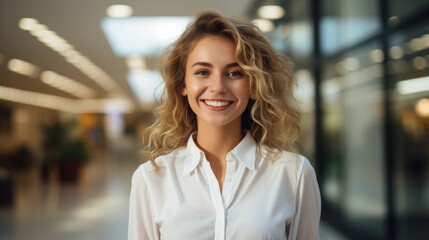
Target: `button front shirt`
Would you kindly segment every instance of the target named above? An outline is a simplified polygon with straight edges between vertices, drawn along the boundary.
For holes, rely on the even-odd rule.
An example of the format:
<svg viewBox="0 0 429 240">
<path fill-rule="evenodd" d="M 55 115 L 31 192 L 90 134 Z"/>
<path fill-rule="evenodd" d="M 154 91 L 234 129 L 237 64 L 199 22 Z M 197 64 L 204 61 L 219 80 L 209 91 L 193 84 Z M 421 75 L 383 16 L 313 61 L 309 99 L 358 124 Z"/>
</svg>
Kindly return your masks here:
<svg viewBox="0 0 429 240">
<path fill-rule="evenodd" d="M 141 165 L 133 174 L 130 200 L 128 240 L 146 240 L 165 239 L 184 240 L 195 239 L 200 240 L 247 239 L 251 240 L 272 239 L 299 239 L 307 240 L 318 239 L 318 228 L 320 216 L 320 194 L 314 170 L 306 157 L 284 151 L 281 158 L 273 161 L 261 156 L 251 135 L 247 133 L 243 140 L 226 155 L 226 171 L 222 192 L 203 151 L 198 148 L 191 135 L 186 147 L 182 147 L 156 159 L 159 170 L 155 172 L 151 164 L 147 162 Z"/>
</svg>

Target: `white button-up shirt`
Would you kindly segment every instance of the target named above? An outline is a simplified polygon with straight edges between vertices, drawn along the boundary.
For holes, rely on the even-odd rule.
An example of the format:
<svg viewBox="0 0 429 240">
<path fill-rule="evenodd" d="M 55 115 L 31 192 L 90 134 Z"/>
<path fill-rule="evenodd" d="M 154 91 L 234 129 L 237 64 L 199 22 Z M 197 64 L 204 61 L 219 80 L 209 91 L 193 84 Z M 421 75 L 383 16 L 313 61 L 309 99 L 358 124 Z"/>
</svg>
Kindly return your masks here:
<svg viewBox="0 0 429 240">
<path fill-rule="evenodd" d="M 318 230 L 320 215 L 320 194 L 314 170 L 306 157 L 284 151 L 281 158 L 274 161 L 266 159 L 258 153 L 256 143 L 248 132 L 244 139 L 232 150 L 227 154 L 225 181 L 221 192 L 218 182 L 202 150 L 198 148 L 191 136 L 186 147 L 179 148 L 168 154 L 157 158 L 156 162 L 160 169 L 156 173 L 149 162 L 142 164 L 133 174 L 130 201 L 128 240 L 156 239 L 172 239 L 176 240 L 203 239 L 211 240 L 232 239 L 287 239 L 308 240 L 319 239 Z"/>
</svg>

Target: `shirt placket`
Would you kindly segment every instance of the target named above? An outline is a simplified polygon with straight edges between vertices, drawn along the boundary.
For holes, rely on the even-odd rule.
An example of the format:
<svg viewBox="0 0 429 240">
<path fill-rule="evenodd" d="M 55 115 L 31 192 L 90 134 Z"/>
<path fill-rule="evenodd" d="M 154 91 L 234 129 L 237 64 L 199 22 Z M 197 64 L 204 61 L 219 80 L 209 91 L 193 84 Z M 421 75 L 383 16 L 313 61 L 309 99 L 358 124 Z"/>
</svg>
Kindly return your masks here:
<svg viewBox="0 0 429 240">
<path fill-rule="evenodd" d="M 225 180 L 223 186 L 222 193 L 223 201 L 225 209 L 227 209 L 230 203 L 231 199 L 232 192 L 234 180 L 236 169 L 236 162 L 234 157 L 232 154 L 228 154 L 226 159 L 227 161 L 226 165 Z"/>
<path fill-rule="evenodd" d="M 204 159 L 203 163 L 203 167 L 206 174 L 210 191 L 211 198 L 213 202 L 216 214 L 215 227 L 215 235 L 214 240 L 223 240 L 225 237 L 225 210 L 223 200 L 220 189 L 219 190 L 219 185 L 215 176 L 212 170 L 208 161 Z M 202 157 L 204 158 L 203 154 Z"/>
</svg>

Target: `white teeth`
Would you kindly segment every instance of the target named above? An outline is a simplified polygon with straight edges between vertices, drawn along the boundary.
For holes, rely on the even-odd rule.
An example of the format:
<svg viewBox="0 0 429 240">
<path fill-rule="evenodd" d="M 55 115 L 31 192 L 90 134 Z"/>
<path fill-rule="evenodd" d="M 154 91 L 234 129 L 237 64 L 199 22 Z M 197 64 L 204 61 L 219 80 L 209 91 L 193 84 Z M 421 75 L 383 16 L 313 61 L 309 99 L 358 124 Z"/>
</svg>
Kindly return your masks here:
<svg viewBox="0 0 429 240">
<path fill-rule="evenodd" d="M 217 107 L 222 107 L 228 105 L 229 105 L 230 102 L 228 101 L 210 101 L 206 100 L 205 103 L 210 106 Z"/>
</svg>

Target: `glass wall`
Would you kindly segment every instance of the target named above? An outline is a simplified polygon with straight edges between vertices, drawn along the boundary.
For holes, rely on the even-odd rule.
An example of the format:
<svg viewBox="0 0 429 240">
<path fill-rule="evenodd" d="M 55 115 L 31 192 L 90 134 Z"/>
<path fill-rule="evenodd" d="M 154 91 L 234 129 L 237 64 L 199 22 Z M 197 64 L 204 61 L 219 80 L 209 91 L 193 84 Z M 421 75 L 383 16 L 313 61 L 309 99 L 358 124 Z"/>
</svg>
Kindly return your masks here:
<svg viewBox="0 0 429 240">
<path fill-rule="evenodd" d="M 309 157 L 316 168 L 322 196 L 322 220 L 352 239 L 426 239 L 429 234 L 429 17 L 429 0 L 365 0 L 361 1 L 347 0 L 294 0 L 276 2 L 285 7 L 285 16 L 273 21 L 276 27 L 274 31 L 267 34 L 272 42 L 295 63 L 296 76 L 298 80 L 297 98 L 301 100 L 303 113 L 301 142 L 303 154 Z M 259 0 L 254 12 L 256 16 L 258 6 L 274 2 Z"/>
<path fill-rule="evenodd" d="M 416 239 L 420 236 L 429 236 L 429 180 L 429 20 L 398 32 L 389 37 L 389 60 L 388 65 L 389 77 L 394 90 L 392 96 L 394 124 L 394 166 L 395 204 L 394 208 L 397 224 L 398 239 Z"/>
<path fill-rule="evenodd" d="M 321 9 L 322 9 L 320 22 L 321 34 L 321 47 L 324 54 L 329 54 L 350 46 L 357 43 L 381 30 L 381 25 L 378 19 L 378 5 L 377 1 L 369 0 L 356 1 L 354 0 L 325 0 L 321 2 Z"/>
<path fill-rule="evenodd" d="M 395 24 L 400 22 L 402 18 L 406 18 L 409 17 L 417 12 L 422 11 L 424 11 L 428 4 L 427 0 L 393 0 L 389 1 L 389 19 L 392 24 Z"/>
<path fill-rule="evenodd" d="M 375 236 L 383 237 L 384 222 L 386 214 L 384 189 L 386 188 L 385 181 L 383 159 L 383 96 L 382 83 L 383 69 L 380 63 L 380 59 L 373 56 L 380 51 L 379 43 L 370 43 L 324 63 L 322 75 L 323 123 L 323 130 L 325 146 L 324 155 L 325 166 L 321 188 L 327 202 L 340 208 L 346 220 L 357 230 L 371 231 Z"/>
</svg>

